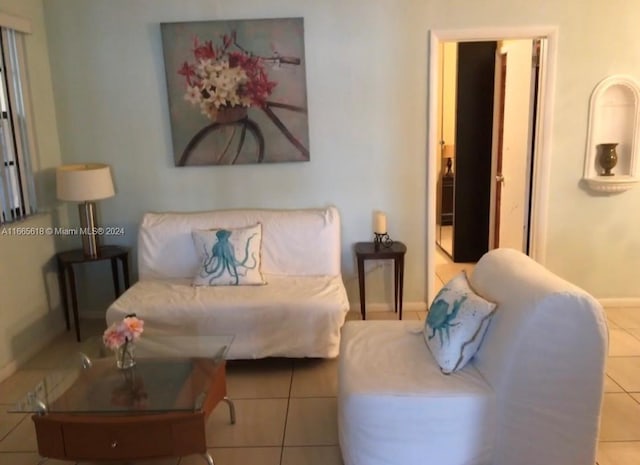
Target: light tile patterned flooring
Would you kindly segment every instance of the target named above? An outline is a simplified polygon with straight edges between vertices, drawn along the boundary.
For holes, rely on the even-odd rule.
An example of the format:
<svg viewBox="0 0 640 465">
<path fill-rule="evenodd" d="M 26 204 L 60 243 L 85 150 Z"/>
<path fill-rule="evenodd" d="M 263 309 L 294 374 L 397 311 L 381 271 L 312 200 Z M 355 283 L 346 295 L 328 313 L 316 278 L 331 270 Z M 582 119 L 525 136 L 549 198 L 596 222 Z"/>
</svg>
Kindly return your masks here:
<svg viewBox="0 0 640 465">
<path fill-rule="evenodd" d="M 266 360 L 230 362 L 228 370 L 228 390 L 236 405 L 238 422 L 233 426 L 228 423 L 228 410 L 223 403 L 210 416 L 207 430 L 210 452 L 217 465 L 341 465 L 336 426 L 337 360 L 308 360 L 270 359 Z M 610 344 L 598 456 L 598 465 L 636 465 L 640 463 L 640 308 L 607 308 L 610 333 Z M 77 348 L 72 331 L 64 334 L 11 377 L 0 384 L 0 465 L 35 465 L 39 463 L 33 425 L 28 415 L 6 413 L 9 406 L 37 381 L 44 369 L 55 366 Z M 138 465 L 205 465 L 204 460 L 197 455 L 184 458 L 134 463 Z M 99 334 L 102 329 L 99 322 L 83 321 L 83 334 Z M 393 319 L 397 316 L 391 312 L 369 312 L 369 319 Z M 424 312 L 405 312 L 406 319 L 424 319 Z M 48 460 L 46 465 L 70 465 L 74 463 Z M 358 312 L 350 312 L 348 319 L 359 319 Z M 77 465 L 90 465 L 87 461 Z"/>
<path fill-rule="evenodd" d="M 303 359 L 269 359 L 253 361 L 229 361 L 228 366 L 227 390 L 236 405 L 237 423 L 230 426 L 228 408 L 222 403 L 211 414 L 207 427 L 207 443 L 216 465 L 317 465 L 342 465 L 338 444 L 336 412 L 337 372 L 337 360 Z M 28 415 L 8 413 L 7 409 L 30 387 L 34 385 L 46 368 L 55 366 L 66 357 L 74 353 L 77 347 L 72 331 L 62 335 L 15 374 L 0 384 L 0 465 L 35 465 L 39 462 L 33 424 Z M 205 465 L 204 459 L 197 455 L 175 459 L 131 462 L 137 465 Z M 103 323 L 82 320 L 82 336 L 102 333 Z M 46 465 L 69 465 L 75 463 L 49 460 Z M 129 462 L 106 462 L 110 465 Z M 357 318 L 359 314 L 355 313 L 349 317 Z M 89 461 L 77 464 L 88 465 Z"/>
</svg>

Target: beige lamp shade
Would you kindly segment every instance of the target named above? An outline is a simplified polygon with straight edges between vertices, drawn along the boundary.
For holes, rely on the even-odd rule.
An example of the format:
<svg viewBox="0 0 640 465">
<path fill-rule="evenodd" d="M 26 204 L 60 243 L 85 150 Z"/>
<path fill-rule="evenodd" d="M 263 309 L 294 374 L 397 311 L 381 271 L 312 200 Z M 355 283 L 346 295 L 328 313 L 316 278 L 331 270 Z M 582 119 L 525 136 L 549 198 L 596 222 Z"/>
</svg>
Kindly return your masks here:
<svg viewBox="0 0 640 465">
<path fill-rule="evenodd" d="M 114 187 L 110 169 L 106 164 L 89 163 L 83 164 L 64 165 L 57 168 L 56 174 L 57 198 L 66 201 L 74 201 L 78 202 L 93 201 L 111 197 L 115 195 Z"/>
</svg>

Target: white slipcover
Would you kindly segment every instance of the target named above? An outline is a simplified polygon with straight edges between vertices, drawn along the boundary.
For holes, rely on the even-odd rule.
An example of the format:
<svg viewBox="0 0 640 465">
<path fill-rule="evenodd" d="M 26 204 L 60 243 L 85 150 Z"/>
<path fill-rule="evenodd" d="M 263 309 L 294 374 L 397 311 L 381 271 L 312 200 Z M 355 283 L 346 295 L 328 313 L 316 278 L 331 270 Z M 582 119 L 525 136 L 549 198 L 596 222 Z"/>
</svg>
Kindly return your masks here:
<svg viewBox="0 0 640 465">
<path fill-rule="evenodd" d="M 498 417 L 494 465 L 531 465 L 548 464 L 579 465 L 594 464 L 604 383 L 604 373 L 608 343 L 606 320 L 601 305 L 585 291 L 553 274 L 525 255 L 512 249 L 498 249 L 486 254 L 477 265 L 470 279 L 471 286 L 487 299 L 498 303 L 498 308 L 475 360 L 475 366 L 493 387 L 498 399 Z"/>
<path fill-rule="evenodd" d="M 486 254 L 475 267 L 470 282 L 475 291 L 498 306 L 484 341 L 474 359 L 461 371 L 449 376 L 442 375 L 425 344 L 419 346 L 410 322 L 348 322 L 343 330 L 339 368 L 339 436 L 345 465 L 398 465 L 426 463 L 458 465 L 539 465 L 543 464 L 582 465 L 594 463 L 604 382 L 604 366 L 607 348 L 607 328 L 601 305 L 584 291 L 554 275 L 522 253 L 508 249 L 497 249 Z M 369 368 L 367 377 L 360 367 Z"/>
<path fill-rule="evenodd" d="M 300 276 L 341 275 L 340 219 L 338 211 L 334 206 L 325 209 L 269 210 L 244 209 L 181 213 L 148 213 L 144 215 L 138 236 L 138 259 L 139 279 L 192 278 L 197 271 L 200 263 L 190 232 L 195 229 L 228 228 L 239 228 L 262 223 L 262 246 L 261 267 L 262 273 Z"/>
<path fill-rule="evenodd" d="M 336 207 L 323 209 L 293 210 L 233 210 L 191 213 L 149 213 L 144 216 L 139 232 L 138 261 L 140 279 L 108 308 L 106 317 L 108 325 L 132 312 L 145 321 L 145 331 L 161 332 L 171 335 L 233 335 L 234 339 L 228 354 L 229 359 L 249 359 L 273 356 L 296 357 L 334 357 L 338 355 L 341 328 L 349 305 L 340 272 L 340 219 Z M 262 269 L 267 284 L 240 286 L 191 286 L 191 280 L 200 266 L 191 235 L 192 229 L 221 228 L 236 228 L 259 223 L 263 225 Z"/>
<path fill-rule="evenodd" d="M 350 321 L 343 327 L 343 340 L 340 352 L 339 407 L 340 442 L 345 464 L 374 465 L 382 464 L 415 465 L 433 464 L 442 465 L 459 465 L 488 464 L 491 457 L 495 433 L 495 399 L 493 390 L 473 367 L 445 376 L 429 353 L 425 343 L 420 322 L 390 321 Z"/>
</svg>

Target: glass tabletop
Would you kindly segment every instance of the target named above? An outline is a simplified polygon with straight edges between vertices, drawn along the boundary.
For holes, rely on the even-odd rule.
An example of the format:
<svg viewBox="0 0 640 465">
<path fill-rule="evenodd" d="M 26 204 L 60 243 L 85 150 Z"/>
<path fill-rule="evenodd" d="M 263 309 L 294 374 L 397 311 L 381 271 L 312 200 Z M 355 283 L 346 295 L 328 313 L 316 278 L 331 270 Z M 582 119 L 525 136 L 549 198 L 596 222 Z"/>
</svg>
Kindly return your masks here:
<svg viewBox="0 0 640 465">
<path fill-rule="evenodd" d="M 223 376 L 223 363 L 234 336 L 153 336 L 145 334 L 135 344 L 135 366 L 125 369 L 117 368 L 114 353 L 105 347 L 101 337 L 90 338 L 79 346 L 79 351 L 75 357 L 71 357 L 65 365 L 48 373 L 8 411 L 13 412 L 52 413 L 155 413 L 177 411 L 196 411 L 201 408 L 209 388 L 218 376 Z"/>
</svg>

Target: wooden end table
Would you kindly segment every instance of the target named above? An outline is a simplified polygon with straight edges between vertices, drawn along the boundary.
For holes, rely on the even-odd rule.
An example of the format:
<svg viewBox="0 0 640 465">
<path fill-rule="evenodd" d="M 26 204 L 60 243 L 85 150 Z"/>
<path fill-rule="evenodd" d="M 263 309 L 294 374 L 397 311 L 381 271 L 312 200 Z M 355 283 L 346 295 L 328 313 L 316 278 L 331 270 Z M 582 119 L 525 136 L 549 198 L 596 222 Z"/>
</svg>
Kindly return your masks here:
<svg viewBox="0 0 640 465">
<path fill-rule="evenodd" d="M 68 293 L 70 290 L 73 315 L 77 341 L 81 340 L 75 275 L 73 265 L 106 260 L 110 260 L 111 266 L 114 289 L 116 298 L 120 297 L 120 283 L 117 262 L 121 262 L 125 290 L 129 288 L 129 267 L 128 262 L 129 248 L 120 246 L 111 245 L 99 247 L 97 257 L 89 257 L 85 255 L 82 249 L 76 249 L 57 253 L 56 256 L 58 268 L 58 274 L 62 304 L 67 330 L 70 330 Z M 69 286 L 67 286 L 67 277 L 68 275 Z"/>
<path fill-rule="evenodd" d="M 362 319 L 366 320 L 366 303 L 364 262 L 368 259 L 376 260 L 391 259 L 394 261 L 394 311 L 399 314 L 399 319 L 402 319 L 403 293 L 404 267 L 404 259 L 407 248 L 402 242 L 395 241 L 388 245 L 381 244 L 377 249 L 373 242 L 359 242 L 355 244 L 355 252 L 357 260 L 359 287 L 360 303 Z"/>
</svg>

